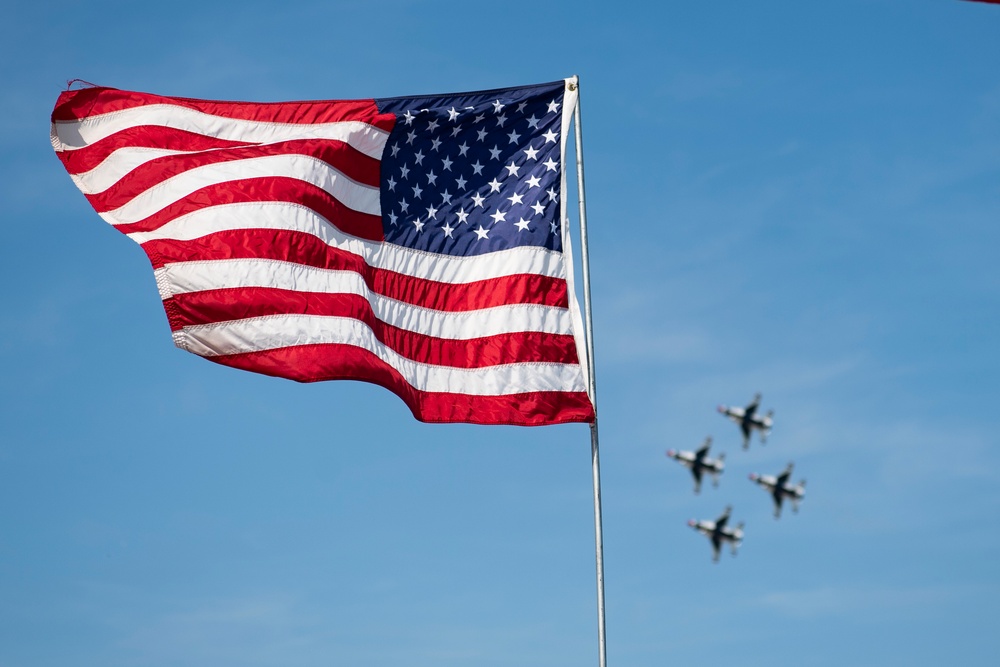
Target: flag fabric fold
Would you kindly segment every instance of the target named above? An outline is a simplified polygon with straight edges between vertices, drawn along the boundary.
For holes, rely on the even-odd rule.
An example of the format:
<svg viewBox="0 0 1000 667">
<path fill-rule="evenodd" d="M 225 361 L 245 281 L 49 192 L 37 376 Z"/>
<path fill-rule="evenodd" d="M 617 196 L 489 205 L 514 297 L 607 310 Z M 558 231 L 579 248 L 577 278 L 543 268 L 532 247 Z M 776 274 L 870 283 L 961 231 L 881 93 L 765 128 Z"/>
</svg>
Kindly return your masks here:
<svg viewBox="0 0 1000 667">
<path fill-rule="evenodd" d="M 52 113 L 52 147 L 77 186 L 102 218 L 138 243 L 149 257 L 176 346 L 227 366 L 305 382 L 351 378 L 378 384 L 399 395 L 419 421 L 531 425 L 594 421 L 579 311 L 573 286 L 571 246 L 563 203 L 565 143 L 576 100 L 574 79 L 533 86 L 446 95 L 339 101 L 253 103 L 198 100 L 95 87 L 62 92 Z"/>
</svg>

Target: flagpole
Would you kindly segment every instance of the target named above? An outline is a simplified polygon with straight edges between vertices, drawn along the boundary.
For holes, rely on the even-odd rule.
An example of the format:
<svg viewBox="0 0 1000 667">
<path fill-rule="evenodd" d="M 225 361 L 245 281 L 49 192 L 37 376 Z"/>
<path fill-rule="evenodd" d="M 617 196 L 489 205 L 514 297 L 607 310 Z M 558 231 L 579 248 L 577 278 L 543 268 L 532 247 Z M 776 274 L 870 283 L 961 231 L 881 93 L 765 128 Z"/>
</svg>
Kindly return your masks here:
<svg viewBox="0 0 1000 667">
<path fill-rule="evenodd" d="M 581 240 L 586 338 L 586 350 L 589 373 L 589 393 L 594 405 L 595 419 L 590 426 L 594 503 L 597 584 L 599 661 L 600 667 L 606 667 L 605 609 L 602 518 L 598 430 L 596 400 L 596 376 L 594 360 L 593 327 L 591 301 L 589 258 L 586 216 L 580 95 L 577 89 L 577 103 L 574 110 L 575 144 Z M 579 90 L 579 79 L 576 79 L 576 85 Z"/>
</svg>

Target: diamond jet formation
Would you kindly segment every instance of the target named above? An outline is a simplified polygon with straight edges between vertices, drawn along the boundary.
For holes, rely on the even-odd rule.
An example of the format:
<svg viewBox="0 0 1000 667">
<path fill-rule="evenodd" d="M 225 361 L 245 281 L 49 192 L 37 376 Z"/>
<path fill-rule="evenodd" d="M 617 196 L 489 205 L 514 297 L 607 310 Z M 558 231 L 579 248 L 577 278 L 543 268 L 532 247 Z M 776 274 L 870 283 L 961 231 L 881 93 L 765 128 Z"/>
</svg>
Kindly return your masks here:
<svg viewBox="0 0 1000 667">
<path fill-rule="evenodd" d="M 766 444 L 766 438 L 772 428 L 774 411 L 770 410 L 765 416 L 756 415 L 761 399 L 761 393 L 756 393 L 751 403 L 745 407 L 730 407 L 719 405 L 718 411 L 740 426 L 743 436 L 743 450 L 748 449 L 752 432 L 757 429 L 760 433 L 761 444 Z"/>
<path fill-rule="evenodd" d="M 791 485 L 789 481 L 794 465 L 791 461 L 784 470 L 776 476 L 764 475 L 753 473 L 749 475 L 750 480 L 756 483 L 771 493 L 774 504 L 774 518 L 780 518 L 782 503 L 785 497 L 789 498 L 794 513 L 798 511 L 798 504 L 805 496 L 805 479 L 801 480 L 797 485 Z"/>
<path fill-rule="evenodd" d="M 724 471 L 724 452 L 714 459 L 707 456 L 712 442 L 711 436 L 707 436 L 701 447 L 695 451 L 677 451 L 673 449 L 667 450 L 666 455 L 690 469 L 694 480 L 694 493 L 699 494 L 703 473 L 709 473 L 713 479 L 713 487 L 718 487 L 718 476 Z"/>
<path fill-rule="evenodd" d="M 711 542 L 713 551 L 713 562 L 718 562 L 721 548 L 724 542 L 730 543 L 733 556 L 737 554 L 737 547 L 741 544 L 744 534 L 743 527 L 745 522 L 741 522 L 734 528 L 726 528 L 733 507 L 727 506 L 723 513 L 715 521 L 699 520 L 692 519 L 688 521 L 688 525 L 709 538 Z"/>
</svg>

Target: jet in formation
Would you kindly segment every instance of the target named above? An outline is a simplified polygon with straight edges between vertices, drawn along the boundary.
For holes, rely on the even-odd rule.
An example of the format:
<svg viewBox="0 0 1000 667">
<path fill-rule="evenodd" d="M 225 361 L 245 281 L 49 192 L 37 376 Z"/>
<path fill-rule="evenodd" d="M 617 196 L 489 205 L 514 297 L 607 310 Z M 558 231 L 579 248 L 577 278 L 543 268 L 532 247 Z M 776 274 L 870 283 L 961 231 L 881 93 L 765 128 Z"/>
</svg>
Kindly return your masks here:
<svg viewBox="0 0 1000 667">
<path fill-rule="evenodd" d="M 743 436 L 743 450 L 748 449 L 752 432 L 757 429 L 760 433 L 761 444 L 764 444 L 773 424 L 773 409 L 763 416 L 758 416 L 757 412 L 761 399 L 761 394 L 757 393 L 751 403 L 745 407 L 736 407 L 718 406 L 718 411 L 740 426 Z"/>
<path fill-rule="evenodd" d="M 718 487 L 718 475 L 724 471 L 724 452 L 715 459 L 709 458 L 708 453 L 713 439 L 709 436 L 705 440 L 702 446 L 696 451 L 678 451 L 671 449 L 666 452 L 667 457 L 672 458 L 691 470 L 694 481 L 694 491 L 697 495 L 700 491 L 703 474 L 707 472 L 713 477 L 713 487 Z"/>
<path fill-rule="evenodd" d="M 798 511 L 798 504 L 805 496 L 805 480 L 801 480 L 798 484 L 793 486 L 789 482 L 793 469 L 794 464 L 790 462 L 784 470 L 776 476 L 764 475 L 753 473 L 749 475 L 750 480 L 755 482 L 771 494 L 774 504 L 774 512 L 775 518 L 780 518 L 782 503 L 785 497 L 789 498 L 794 513 Z"/>
<path fill-rule="evenodd" d="M 718 562 L 721 548 L 724 542 L 730 543 L 733 556 L 736 555 L 737 547 L 741 544 L 744 534 L 743 527 L 745 523 L 741 522 L 734 528 L 727 528 L 727 524 L 731 514 L 732 507 L 728 506 L 723 513 L 715 521 L 699 520 L 692 519 L 688 521 L 688 525 L 709 538 L 711 542 L 713 551 L 713 562 Z"/>
</svg>

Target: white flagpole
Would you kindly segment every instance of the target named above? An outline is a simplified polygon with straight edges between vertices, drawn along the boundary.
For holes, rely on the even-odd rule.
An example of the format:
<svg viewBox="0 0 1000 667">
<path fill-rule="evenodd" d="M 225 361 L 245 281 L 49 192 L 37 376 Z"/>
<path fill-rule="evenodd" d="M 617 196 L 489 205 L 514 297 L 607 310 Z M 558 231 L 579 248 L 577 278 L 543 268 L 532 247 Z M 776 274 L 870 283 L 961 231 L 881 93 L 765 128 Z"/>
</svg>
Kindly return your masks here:
<svg viewBox="0 0 1000 667">
<path fill-rule="evenodd" d="M 589 259 L 585 199 L 581 116 L 579 91 L 577 89 L 577 103 L 574 110 L 575 140 L 580 221 L 586 336 L 586 349 L 589 374 L 589 394 L 594 404 L 595 420 L 590 426 L 594 499 L 598 616 L 599 667 L 606 667 L 605 607 L 602 520 L 598 429 L 596 401 L 596 376 L 594 360 L 593 327 L 591 301 Z M 579 88 L 579 80 L 575 79 L 576 87 Z"/>
</svg>

